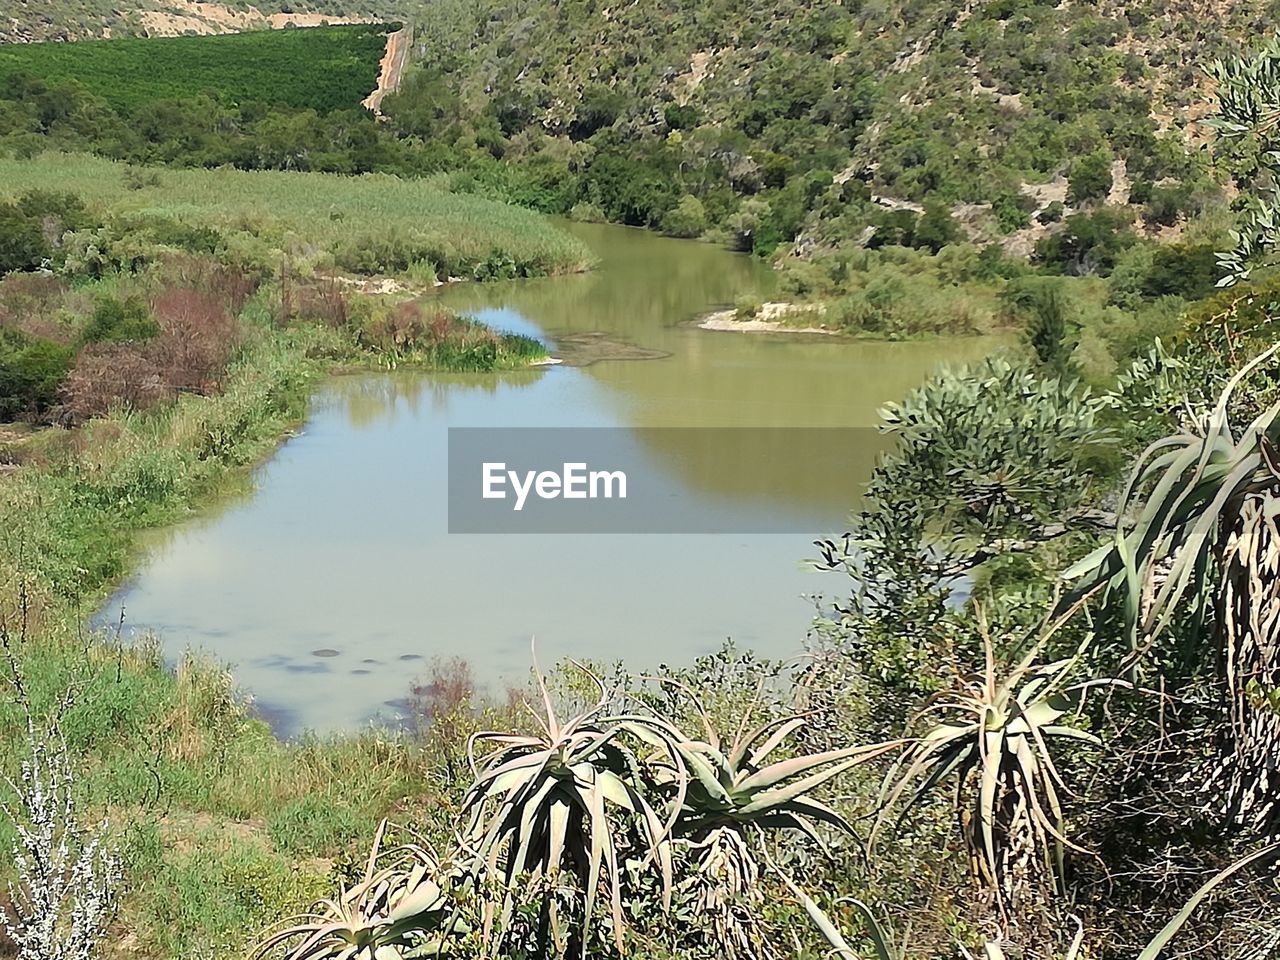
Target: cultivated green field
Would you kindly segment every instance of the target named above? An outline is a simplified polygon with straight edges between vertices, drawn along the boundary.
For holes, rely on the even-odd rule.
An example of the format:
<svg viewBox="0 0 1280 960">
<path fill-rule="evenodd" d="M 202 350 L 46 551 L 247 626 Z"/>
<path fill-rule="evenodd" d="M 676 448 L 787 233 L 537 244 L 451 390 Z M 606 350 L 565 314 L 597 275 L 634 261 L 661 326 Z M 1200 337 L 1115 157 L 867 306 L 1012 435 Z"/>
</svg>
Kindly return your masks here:
<svg viewBox="0 0 1280 960">
<path fill-rule="evenodd" d="M 583 244 L 535 212 L 468 195 L 450 193 L 431 180 L 403 180 L 386 174 L 351 177 L 324 174 L 218 170 L 141 170 L 111 161 L 77 155 L 48 154 L 29 162 L 0 158 L 0 191 L 15 195 L 31 190 L 68 191 L 124 221 L 152 221 L 213 228 L 225 236 L 225 242 L 240 245 L 245 258 L 269 258 L 281 250 L 303 258 L 327 250 L 345 267 L 359 273 L 396 273 L 417 262 L 433 264 L 441 272 L 472 272 L 489 264 L 506 264 L 513 274 L 529 276 L 575 272 L 589 267 L 592 257 Z"/>
<path fill-rule="evenodd" d="M 116 107 L 127 110 L 156 100 L 179 99 L 210 92 L 231 103 L 264 102 L 325 112 L 356 107 L 376 86 L 389 25 L 383 24 L 340 26 L 251 32 L 219 36 L 158 38 L 127 38 L 69 44 L 61 43 L 14 44 L 0 47 L 0 78 L 25 73 L 51 84 L 78 82 Z"/>
</svg>

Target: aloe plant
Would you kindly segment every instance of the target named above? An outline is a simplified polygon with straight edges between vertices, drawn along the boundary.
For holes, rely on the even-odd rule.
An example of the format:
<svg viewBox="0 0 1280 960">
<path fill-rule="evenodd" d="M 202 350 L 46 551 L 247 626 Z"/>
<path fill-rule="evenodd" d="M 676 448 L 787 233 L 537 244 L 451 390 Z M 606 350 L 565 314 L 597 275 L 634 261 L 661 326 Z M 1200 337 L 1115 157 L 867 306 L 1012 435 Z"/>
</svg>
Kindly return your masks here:
<svg viewBox="0 0 1280 960">
<path fill-rule="evenodd" d="M 852 768 L 898 749 L 901 741 L 854 746 L 768 762 L 808 720 L 802 714 L 778 718 L 749 730 L 740 730 L 732 741 L 725 744 L 695 697 L 695 704 L 703 725 L 704 740 L 681 738 L 674 743 L 689 774 L 676 830 L 687 836 L 703 834 L 723 825 L 740 830 L 751 825 L 767 829 L 795 828 L 821 844 L 813 825 L 816 821 L 852 833 L 845 818 L 813 796 L 814 791 Z"/>
<path fill-rule="evenodd" d="M 1207 792 L 1219 800 L 1230 822 L 1257 829 L 1272 829 L 1280 819 L 1280 618 L 1280 447 L 1280 403 L 1264 411 L 1237 436 L 1229 417 L 1230 398 L 1242 379 L 1276 354 L 1279 344 L 1251 361 L 1229 381 L 1211 412 L 1195 427 L 1155 442 L 1141 457 L 1123 493 L 1114 538 L 1065 572 L 1064 578 L 1078 583 L 1063 605 L 1097 590 L 1122 599 L 1134 664 L 1181 610 L 1192 610 L 1212 621 L 1217 657 L 1227 689 L 1228 715 L 1219 762 L 1207 777 Z"/>
<path fill-rule="evenodd" d="M 634 823 L 645 847 L 641 861 L 660 870 L 664 907 L 669 907 L 672 884 L 670 830 L 683 795 L 682 770 L 666 727 L 641 717 L 610 718 L 603 715 L 607 699 L 602 682 L 581 664 L 576 664 L 598 688 L 599 700 L 593 707 L 563 722 L 557 718 L 546 683 L 535 662 L 535 673 L 544 708 L 539 734 L 527 736 L 496 732 L 475 733 L 467 746 L 475 779 L 462 804 L 467 823 L 462 838 L 483 873 L 498 877 L 504 888 L 500 910 L 486 907 L 485 936 L 504 936 L 509 926 L 519 884 L 534 890 L 566 869 L 579 880 L 585 896 L 581 942 L 584 953 L 598 888 L 603 880 L 608 890 L 614 939 L 620 953 L 624 926 L 621 895 L 623 845 L 612 819 L 618 812 Z M 660 769 L 664 780 L 678 785 L 668 811 L 661 815 L 646 795 L 646 784 Z M 489 742 L 495 749 L 477 760 L 476 745 Z M 551 911 L 555 904 L 548 896 L 543 903 Z M 646 750 L 657 746 L 657 758 Z"/>
<path fill-rule="evenodd" d="M 984 670 L 960 678 L 955 687 L 932 697 L 916 721 L 931 722 L 924 735 L 910 745 L 885 778 L 882 794 L 882 812 L 873 833 L 883 828 L 888 812 L 907 795 L 903 817 L 937 787 L 947 782 L 971 793 L 972 805 L 961 812 L 965 838 L 981 883 L 993 891 L 1002 909 L 1007 909 L 1043 879 L 1052 884 L 1060 877 L 1067 840 L 1063 802 L 1069 791 L 1055 763 L 1049 744 L 1066 739 L 1097 743 L 1096 737 L 1069 724 L 1070 714 L 1080 706 L 1086 687 L 1071 684 L 1082 651 L 1069 658 L 1043 665 L 1036 662 L 1047 641 L 1047 634 L 1004 676 L 998 670 L 994 647 L 988 634 Z"/>
<path fill-rule="evenodd" d="M 451 898 L 439 882 L 439 865 L 423 847 L 410 843 L 386 852 L 381 849 L 387 826 L 386 819 L 379 826 L 362 880 L 333 898 L 320 901 L 306 914 L 290 918 L 265 934 L 253 952 L 256 959 L 282 953 L 286 960 L 399 960 L 410 957 L 440 957 L 448 954 L 452 937 L 468 930 Z"/>
<path fill-rule="evenodd" d="M 814 792 L 853 768 L 900 748 L 900 742 L 855 746 L 770 761 L 807 722 L 807 716 L 791 715 L 773 719 L 752 729 L 741 726 L 729 742 L 722 738 L 696 696 L 681 684 L 665 680 L 689 694 L 702 725 L 702 739 L 693 739 L 670 728 L 688 780 L 675 825 L 676 842 L 684 845 L 692 855 L 694 869 L 679 885 L 694 895 L 697 910 L 711 926 L 719 943 L 729 956 L 757 957 L 768 953 L 749 902 L 760 897 L 758 853 L 770 862 L 761 840 L 766 831 L 791 829 L 801 832 L 825 849 L 816 827 L 820 823 L 852 834 L 852 826 L 836 811 L 816 798 Z M 777 870 L 785 883 L 790 879 Z"/>
<path fill-rule="evenodd" d="M 1236 438 L 1228 414 L 1231 395 L 1244 377 L 1275 354 L 1280 344 L 1250 362 L 1230 379 L 1212 410 L 1200 424 L 1154 442 L 1142 453 L 1121 495 L 1115 537 L 1064 572 L 1063 578 L 1078 584 L 1059 604 L 1060 611 L 1099 587 L 1122 598 L 1133 648 L 1165 630 L 1183 598 L 1199 603 L 1206 595 L 1213 557 L 1222 527 L 1229 523 L 1240 496 L 1252 490 L 1273 488 L 1280 477 L 1276 449 L 1280 404 L 1265 411 Z"/>
</svg>

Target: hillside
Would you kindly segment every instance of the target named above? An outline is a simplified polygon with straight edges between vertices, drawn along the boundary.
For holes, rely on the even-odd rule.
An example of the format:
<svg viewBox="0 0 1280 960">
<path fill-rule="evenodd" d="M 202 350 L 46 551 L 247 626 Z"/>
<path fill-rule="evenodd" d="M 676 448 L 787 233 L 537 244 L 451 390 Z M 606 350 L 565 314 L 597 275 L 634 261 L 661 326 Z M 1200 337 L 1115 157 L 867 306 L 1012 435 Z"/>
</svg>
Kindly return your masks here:
<svg viewBox="0 0 1280 960">
<path fill-rule="evenodd" d="M 368 21 L 387 11 L 385 4 L 328 2 L 324 0 L 314 3 L 265 2 L 254 5 L 238 0 L 211 2 L 207 0 L 130 0 L 121 4 L 102 0 L 0 0 L 0 41 L 8 43 L 97 39 L 125 36 L 165 36 L 222 34 L 257 29 L 312 26 Z"/>
<path fill-rule="evenodd" d="M 609 219 L 656 223 L 686 194 L 697 197 L 709 222 L 726 222 L 748 196 L 770 201 L 765 232 L 790 235 L 810 213 L 837 219 L 875 199 L 891 198 L 918 212 L 928 199 L 991 207 L 962 211 L 982 233 L 1007 234 L 1030 225 L 1034 214 L 1059 201 L 1069 208 L 1090 200 L 1127 201 L 1135 181 L 1143 204 L 1152 184 L 1194 183 L 1198 173 L 1184 148 L 1189 126 L 1207 95 L 1200 67 L 1274 21 L 1270 3 L 1043 3 L 1009 0 L 980 4 L 928 0 L 880 5 L 808 3 L 795 0 L 706 0 L 695 4 L 670 1 L 645 5 L 440 3 L 419 33 L 418 59 L 431 65 L 389 110 L 414 134 L 453 136 L 452 119 L 473 129 L 478 145 L 506 157 L 581 170 L 604 154 L 625 153 L 665 184 L 635 185 L 628 196 L 609 198 L 608 169 L 594 188 Z M 1068 195 L 1066 177 L 1081 165 L 1105 169 L 1077 195 Z M 1197 201 L 1186 196 L 1170 199 L 1187 214 Z M 442 105 L 441 88 L 457 98 L 454 113 Z"/>
<path fill-rule="evenodd" d="M 385 25 L 356 25 L 203 37 L 123 38 L 70 44 L 49 42 L 0 46 L 0 77 L 29 76 L 51 85 L 72 83 L 123 110 L 158 102 L 213 94 L 228 103 L 261 102 L 322 112 L 354 108 L 377 85 L 380 61 L 387 43 Z"/>
</svg>

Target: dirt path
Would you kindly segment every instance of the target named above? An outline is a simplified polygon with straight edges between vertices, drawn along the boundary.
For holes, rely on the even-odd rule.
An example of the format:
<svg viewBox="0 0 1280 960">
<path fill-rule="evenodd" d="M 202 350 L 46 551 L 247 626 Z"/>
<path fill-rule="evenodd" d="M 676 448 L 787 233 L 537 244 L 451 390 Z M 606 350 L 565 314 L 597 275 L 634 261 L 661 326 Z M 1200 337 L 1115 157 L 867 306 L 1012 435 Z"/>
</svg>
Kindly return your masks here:
<svg viewBox="0 0 1280 960">
<path fill-rule="evenodd" d="M 381 104 L 385 96 L 398 90 L 402 75 L 407 62 L 413 39 L 412 27 L 406 24 L 402 29 L 388 35 L 386 49 L 382 59 L 378 87 L 361 103 L 376 115 L 381 116 Z"/>
</svg>

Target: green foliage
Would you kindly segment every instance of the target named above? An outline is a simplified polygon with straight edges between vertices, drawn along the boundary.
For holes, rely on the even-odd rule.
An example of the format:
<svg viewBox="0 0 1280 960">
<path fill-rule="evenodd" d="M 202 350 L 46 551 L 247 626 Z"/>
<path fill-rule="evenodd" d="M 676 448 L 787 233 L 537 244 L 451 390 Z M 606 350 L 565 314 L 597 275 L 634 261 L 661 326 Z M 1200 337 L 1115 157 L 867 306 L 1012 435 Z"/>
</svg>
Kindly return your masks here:
<svg viewBox="0 0 1280 960">
<path fill-rule="evenodd" d="M 1111 158 L 1106 152 L 1096 151 L 1078 159 L 1071 164 L 1067 198 L 1069 203 L 1076 206 L 1098 200 L 1105 199 L 1112 187 Z"/>
<path fill-rule="evenodd" d="M 323 112 L 355 108 L 377 85 L 379 65 L 385 46 L 386 26 L 357 25 L 274 31 L 259 31 L 221 36 L 137 39 L 127 38 L 74 44 L 50 43 L 5 45 L 0 51 L 0 77 L 11 86 L 36 81 L 53 87 L 73 82 L 118 108 L 130 111 L 162 101 L 190 98 L 212 92 L 227 103 L 271 103 Z"/>
<path fill-rule="evenodd" d="M 1095 212 L 1076 214 L 1066 217 L 1061 228 L 1039 241 L 1036 247 L 1036 257 L 1050 268 L 1073 276 L 1108 275 L 1114 267 L 1120 254 L 1135 241 L 1129 229 L 1131 217 L 1127 212 L 1119 209 L 1104 208 Z"/>
<path fill-rule="evenodd" d="M 618 808 L 633 821 L 639 845 L 635 855 L 662 872 L 662 903 L 670 905 L 672 877 L 671 852 L 668 839 L 673 813 L 653 806 L 647 786 L 665 759 L 681 780 L 673 808 L 678 811 L 685 792 L 675 741 L 661 726 L 642 718 L 611 718 L 603 713 L 608 699 L 603 684 L 590 673 L 600 696 L 594 707 L 561 723 L 553 708 L 545 679 L 534 663 L 546 713 L 542 734 L 526 737 L 494 733 L 479 733 L 471 743 L 491 740 L 497 747 L 480 761 L 470 758 L 475 780 L 461 808 L 468 820 L 463 839 L 487 874 L 497 877 L 503 891 L 497 929 L 500 941 L 510 928 L 518 879 L 536 887 L 566 868 L 578 877 L 585 895 L 583 951 L 597 891 L 602 881 L 609 893 L 613 934 L 619 952 L 623 952 L 622 870 L 625 833 L 615 827 L 608 808 Z M 642 762 L 642 755 L 627 739 L 658 748 L 655 759 Z M 554 913 L 554 903 L 547 897 L 544 908 Z M 493 925 L 492 915 L 486 916 L 486 931 Z"/>
<path fill-rule="evenodd" d="M 327 254 L 355 272 L 398 273 L 424 262 L 432 263 L 441 277 L 468 274 L 497 254 L 510 258 L 518 276 L 535 276 L 580 270 L 591 264 L 591 255 L 582 244 L 536 214 L 480 198 L 450 194 L 435 183 L 378 176 L 357 178 L 232 170 L 169 170 L 157 181 L 132 190 L 124 181 L 124 165 L 80 156 L 46 156 L 37 163 L 0 160 L 0 172 L 7 190 L 20 191 L 70 189 L 96 209 L 114 214 L 102 229 L 83 229 L 66 235 L 66 272 L 97 274 L 136 268 L 176 248 L 205 253 L 211 248 L 221 257 L 274 274 L 284 258 L 307 262 L 306 249 L 314 259 Z"/>
<path fill-rule="evenodd" d="M 1072 687 L 1080 656 L 1048 664 L 1037 664 L 1046 640 L 1039 641 L 1005 676 L 999 671 L 992 641 L 986 636 L 985 669 L 960 678 L 956 686 L 933 697 L 917 719 L 929 725 L 886 778 L 883 812 L 893 807 L 910 790 L 902 815 L 907 815 L 934 788 L 958 784 L 958 793 L 974 798 L 964 838 L 975 860 L 982 863 L 982 878 L 1005 903 L 1024 910 L 1038 883 L 1047 883 L 1056 890 L 1063 879 L 1064 847 L 1068 845 L 1063 805 L 1067 790 L 1048 744 L 1073 739 L 1096 744 L 1096 738 L 1070 725 L 1067 718 L 1080 708 L 1084 690 Z"/>
<path fill-rule="evenodd" d="M 915 227 L 912 245 L 926 248 L 936 254 L 943 247 L 955 241 L 959 235 L 959 228 L 947 207 L 939 202 L 933 201 L 925 204 L 924 212 Z"/>
<path fill-rule="evenodd" d="M 1183 612 L 1182 600 L 1195 612 L 1211 601 L 1212 561 L 1227 506 L 1242 492 L 1274 476 L 1269 453 L 1276 441 L 1278 405 L 1269 408 L 1237 434 L 1228 413 L 1232 391 L 1251 370 L 1272 359 L 1276 346 L 1233 375 L 1204 423 L 1156 441 L 1141 454 L 1121 495 L 1114 539 L 1076 563 L 1063 576 L 1078 583 L 1062 604 L 1069 604 L 1101 588 L 1122 604 L 1130 647 L 1135 650 L 1164 631 L 1176 615 Z"/>
<path fill-rule="evenodd" d="M 1047 283 L 1035 288 L 1028 302 L 1020 300 L 1017 305 L 1027 312 L 1025 337 L 1040 362 L 1051 375 L 1062 377 L 1069 373 L 1070 359 L 1076 345 L 1071 339 L 1074 325 L 1068 320 L 1062 294 L 1056 285 Z M 1006 295 L 1014 288 L 1006 289 Z"/>
<path fill-rule="evenodd" d="M 698 198 L 691 195 L 684 195 L 678 203 L 663 215 L 660 225 L 662 231 L 670 236 L 689 238 L 699 237 L 707 228 L 707 219 L 704 206 Z"/>
<path fill-rule="evenodd" d="M 41 230 L 39 222 L 14 204 L 0 205 L 0 274 L 16 271 L 27 271 L 39 268 L 51 257 L 52 251 Z"/>
<path fill-rule="evenodd" d="M 81 340 L 86 343 L 111 342 L 133 342 L 149 340 L 159 333 L 160 328 L 141 299 L 134 297 L 123 300 L 107 295 L 98 299 L 91 317 L 81 332 Z"/>
<path fill-rule="evenodd" d="M 1219 153 L 1244 193 L 1247 205 L 1241 224 L 1232 234 L 1233 248 L 1222 254 L 1223 286 L 1249 278 L 1252 267 L 1267 258 L 1280 240 L 1274 182 L 1280 163 L 1276 153 L 1275 105 L 1280 98 L 1280 38 L 1273 38 L 1252 55 L 1214 61 L 1206 69 L 1216 88 L 1219 110 L 1206 121 L 1217 132 Z"/>
<path fill-rule="evenodd" d="M 378 828 L 363 876 L 358 883 L 342 891 L 336 899 L 319 901 L 309 913 L 284 921 L 263 938 L 254 951 L 255 958 L 268 956 L 284 946 L 288 960 L 343 960 L 366 957 L 393 960 L 408 956 L 430 957 L 449 953 L 449 939 L 467 930 L 445 892 L 432 876 L 440 877 L 440 867 L 428 850 L 413 841 L 386 852 L 381 847 L 387 824 L 385 819 Z"/>
<path fill-rule="evenodd" d="M 31 337 L 19 331 L 0 327 L 0 423 L 23 414 L 45 412 L 55 403 L 60 388 L 66 377 L 73 355 L 71 348 L 52 342 Z"/>
<path fill-rule="evenodd" d="M 1164 296 L 1177 296 L 1189 300 L 1199 300 L 1213 292 L 1220 274 L 1216 256 L 1212 245 L 1207 243 L 1189 244 L 1180 243 L 1160 247 L 1153 254 L 1151 267 L 1142 284 L 1142 295 L 1152 299 Z"/>
</svg>

